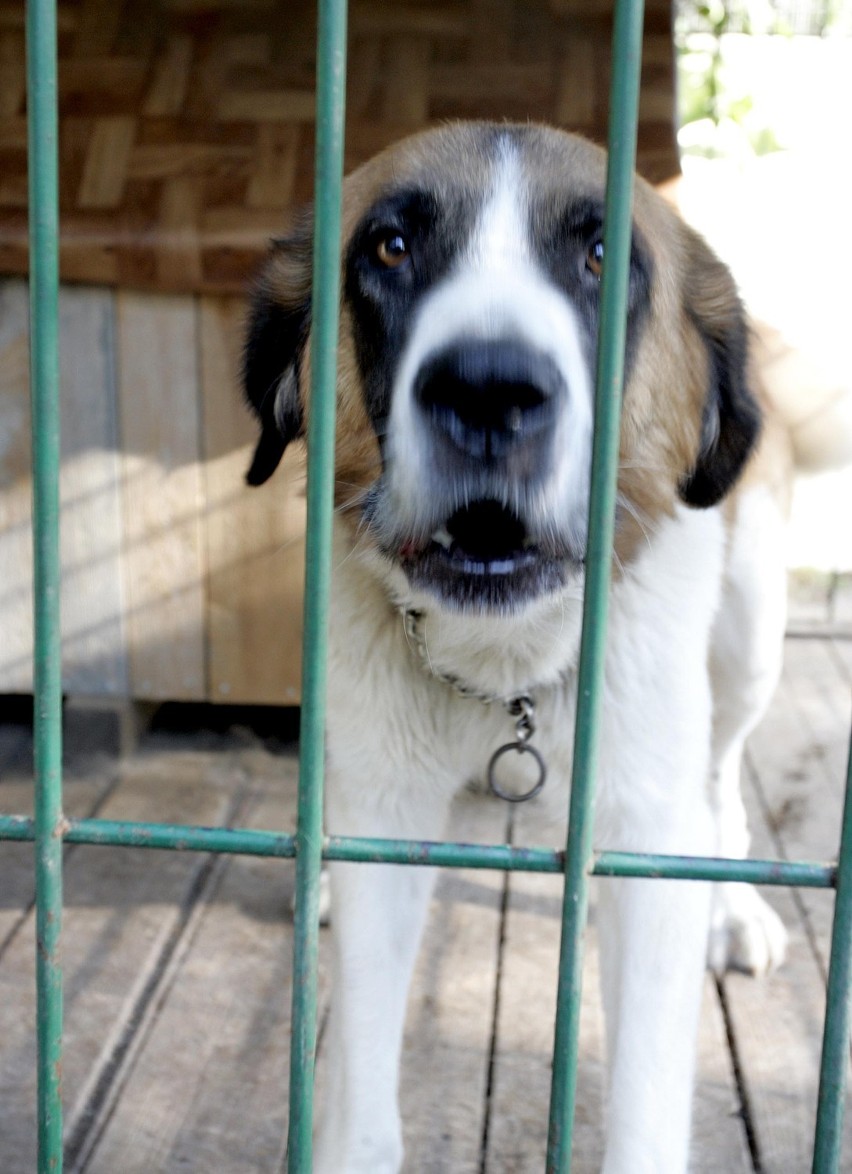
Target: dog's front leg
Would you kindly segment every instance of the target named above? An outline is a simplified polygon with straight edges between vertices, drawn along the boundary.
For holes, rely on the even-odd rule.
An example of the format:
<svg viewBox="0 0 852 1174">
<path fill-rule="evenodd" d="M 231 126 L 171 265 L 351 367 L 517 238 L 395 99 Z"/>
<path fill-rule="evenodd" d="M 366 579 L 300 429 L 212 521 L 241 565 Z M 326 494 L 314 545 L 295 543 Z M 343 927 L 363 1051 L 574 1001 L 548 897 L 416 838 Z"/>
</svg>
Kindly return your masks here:
<svg viewBox="0 0 852 1174">
<path fill-rule="evenodd" d="M 402 1163 L 402 1140 L 398 1101 L 399 1064 L 409 983 L 420 940 L 435 873 L 431 868 L 335 863 L 330 866 L 333 952 L 333 991 L 327 1043 L 328 1080 L 317 1145 L 316 1174 L 398 1174 Z M 356 803 L 337 795 L 331 785 L 329 797 L 329 828 L 335 832 L 367 836 L 439 839 L 444 829 L 445 806 L 433 800 L 428 811 L 400 814 L 399 796 L 375 797 L 375 785 L 362 788 Z"/>
<path fill-rule="evenodd" d="M 601 880 L 598 909 L 610 1072 L 604 1174 L 683 1174 L 687 1170 L 696 1034 L 702 987 L 711 887 L 701 882 L 644 880 Z"/>
<path fill-rule="evenodd" d="M 711 887 L 703 882 L 601 879 L 597 912 L 601 944 L 601 969 L 609 1064 L 609 1093 L 605 1174 L 683 1174 L 688 1169 L 692 1082 L 694 1078 L 697 1023 L 702 994 L 705 950 L 709 924 Z M 694 799 L 679 819 L 664 805 L 655 812 L 652 803 L 640 818 L 648 835 L 630 835 L 628 844 L 630 851 L 709 853 L 713 842 L 710 810 L 697 786 Z"/>
</svg>

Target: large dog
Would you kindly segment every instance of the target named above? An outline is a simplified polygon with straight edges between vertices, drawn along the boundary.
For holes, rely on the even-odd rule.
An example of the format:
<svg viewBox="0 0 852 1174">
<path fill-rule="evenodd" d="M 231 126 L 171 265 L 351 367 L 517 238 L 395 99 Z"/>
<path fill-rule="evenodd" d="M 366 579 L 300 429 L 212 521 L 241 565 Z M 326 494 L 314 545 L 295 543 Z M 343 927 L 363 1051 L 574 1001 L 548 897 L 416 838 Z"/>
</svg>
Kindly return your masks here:
<svg viewBox="0 0 852 1174">
<path fill-rule="evenodd" d="M 528 788 L 548 772 L 538 803 L 566 812 L 586 545 L 605 154 L 584 140 L 542 126 L 455 124 L 405 140 L 345 180 L 333 595 L 331 611 L 327 824 L 332 833 L 440 840 L 451 798 L 461 785 L 492 770 L 496 789 Z M 637 180 L 630 266 L 626 374 L 595 843 L 604 849 L 741 856 L 749 844 L 738 783 L 743 741 L 768 702 L 777 677 L 785 610 L 781 538 L 791 460 L 788 436 L 759 405 L 742 306 L 729 272 L 651 188 Z M 747 886 L 627 880 L 601 882 L 598 903 L 609 1062 L 606 1174 L 681 1174 L 687 1167 L 696 1024 L 708 941 L 711 964 L 765 971 L 783 956 L 785 933 L 773 911 Z M 337 864 L 331 868 L 335 961 L 329 1084 L 315 1167 L 322 1174 L 394 1174 L 403 1163 L 397 1087 L 406 994 L 433 878 L 429 869 Z M 302 435 L 308 406 L 311 222 L 306 213 L 274 247 L 256 291 L 245 356 L 245 388 L 263 428 L 248 480 L 256 485 L 271 476 L 287 444 Z M 497 747 L 515 744 L 488 768 Z"/>
</svg>

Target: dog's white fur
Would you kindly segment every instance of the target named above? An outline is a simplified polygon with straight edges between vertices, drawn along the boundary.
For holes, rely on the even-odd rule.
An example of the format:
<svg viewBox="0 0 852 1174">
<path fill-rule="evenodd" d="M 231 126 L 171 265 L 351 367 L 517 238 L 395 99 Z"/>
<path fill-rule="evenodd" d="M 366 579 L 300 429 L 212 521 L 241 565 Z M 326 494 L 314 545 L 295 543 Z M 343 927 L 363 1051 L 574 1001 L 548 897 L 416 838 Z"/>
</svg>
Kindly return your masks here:
<svg viewBox="0 0 852 1174">
<path fill-rule="evenodd" d="M 698 510 L 679 504 L 653 521 L 612 585 L 595 846 L 641 852 L 743 856 L 749 844 L 738 780 L 744 741 L 768 702 L 778 676 L 785 609 L 782 550 L 783 496 L 757 476 L 746 476 L 733 502 Z M 424 639 L 433 669 L 498 695 L 537 685 L 537 744 L 550 771 L 541 801 L 558 820 L 567 810 L 582 599 L 580 575 L 557 593 L 541 596 L 512 615 L 452 610 L 427 591 L 412 589 L 402 567 L 354 529 L 344 514 L 336 523 L 330 633 L 327 825 L 329 833 L 425 840 L 444 839 L 449 803 L 462 784 L 483 774 L 484 765 L 510 732 L 503 708 L 460 696 L 423 667 L 408 645 L 398 606 L 422 609 Z M 786 935 L 776 915 L 749 887 L 641 880 L 599 881 L 597 901 L 609 1062 L 604 1174 L 683 1174 L 688 1165 L 695 1036 L 706 956 L 720 970 L 730 963 L 761 973 L 782 961 Z M 469 241 L 447 274 L 422 300 L 398 363 L 388 426 L 388 501 L 412 530 L 419 526 L 428 449 L 411 403 L 414 378 L 424 359 L 458 337 L 520 337 L 549 354 L 563 373 L 571 395 L 557 426 L 564 430 L 563 458 L 530 508 L 544 526 L 556 514 L 583 530 L 588 491 L 592 381 L 571 302 L 541 271 L 526 241 L 518 159 L 504 150 Z M 397 1087 L 406 996 L 434 877 L 431 869 L 335 864 L 331 868 L 334 939 L 334 995 L 327 1043 L 330 1071 L 315 1165 L 316 1174 L 398 1174 L 403 1154 Z"/>
</svg>

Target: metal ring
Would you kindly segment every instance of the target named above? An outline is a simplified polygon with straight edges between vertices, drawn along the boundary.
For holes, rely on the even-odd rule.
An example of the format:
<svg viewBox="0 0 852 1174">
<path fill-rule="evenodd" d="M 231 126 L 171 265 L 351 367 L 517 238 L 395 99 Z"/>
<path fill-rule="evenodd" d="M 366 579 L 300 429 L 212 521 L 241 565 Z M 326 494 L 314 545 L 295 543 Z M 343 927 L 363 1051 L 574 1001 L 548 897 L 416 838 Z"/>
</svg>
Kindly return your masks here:
<svg viewBox="0 0 852 1174">
<path fill-rule="evenodd" d="M 487 779 L 489 788 L 495 796 L 506 801 L 516 803 L 528 800 L 536 796 L 543 789 L 546 779 L 547 769 L 543 757 L 535 747 L 526 742 L 511 742 L 499 747 L 490 758 L 487 769 Z M 495 769 L 500 758 L 511 750 L 519 754 L 532 754 L 537 764 L 539 772 L 539 777 L 532 787 L 524 792 L 516 793 L 504 791 L 496 780 Z"/>
</svg>

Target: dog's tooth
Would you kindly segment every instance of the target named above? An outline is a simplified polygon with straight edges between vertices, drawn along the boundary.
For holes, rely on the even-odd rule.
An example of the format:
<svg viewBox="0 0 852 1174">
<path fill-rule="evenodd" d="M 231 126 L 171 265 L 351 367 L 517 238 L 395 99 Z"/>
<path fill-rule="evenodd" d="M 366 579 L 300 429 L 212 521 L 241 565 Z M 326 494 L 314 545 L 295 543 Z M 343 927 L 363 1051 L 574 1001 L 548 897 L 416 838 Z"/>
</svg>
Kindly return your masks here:
<svg viewBox="0 0 852 1174">
<path fill-rule="evenodd" d="M 446 550 L 449 550 L 453 543 L 453 539 L 444 525 L 435 530 L 431 536 L 431 540 L 441 546 Z"/>
</svg>

